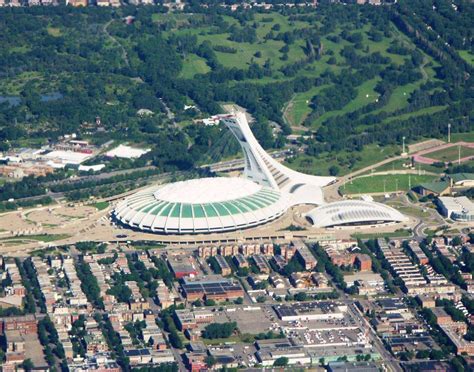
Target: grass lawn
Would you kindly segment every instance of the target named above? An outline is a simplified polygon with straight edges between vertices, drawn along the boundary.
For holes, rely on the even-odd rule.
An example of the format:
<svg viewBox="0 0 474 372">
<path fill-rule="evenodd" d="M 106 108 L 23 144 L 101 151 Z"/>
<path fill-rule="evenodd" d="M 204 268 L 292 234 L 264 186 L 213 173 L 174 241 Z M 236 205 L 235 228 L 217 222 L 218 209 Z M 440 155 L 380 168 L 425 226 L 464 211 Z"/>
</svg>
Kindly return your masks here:
<svg viewBox="0 0 474 372">
<path fill-rule="evenodd" d="M 4 238 L 0 239 L 0 240 L 5 241 L 23 241 L 34 240 L 38 241 L 45 242 L 45 243 L 65 239 L 71 236 L 67 234 L 37 234 L 35 235 L 26 235 L 11 237 Z"/>
<path fill-rule="evenodd" d="M 403 166 L 409 159 L 399 159 L 383 165 L 373 170 L 374 173 L 388 171 L 394 171 L 398 170 L 402 171 L 408 169 Z M 426 164 L 417 163 L 415 169 L 422 174 L 428 172 L 440 174 L 444 172 L 444 167 L 440 168 L 436 167 Z M 371 172 L 368 172 L 364 174 L 371 174 Z"/>
<path fill-rule="evenodd" d="M 181 78 L 192 78 L 198 74 L 204 74 L 210 71 L 210 69 L 206 62 L 206 60 L 194 54 L 190 54 L 186 56 L 183 62 L 183 68 L 180 74 Z"/>
<path fill-rule="evenodd" d="M 245 82 L 263 84 L 289 79 L 279 69 L 305 59 L 305 38 L 298 38 L 289 45 L 288 59 L 283 62 L 280 50 L 285 44 L 282 40 L 265 39 L 269 33 L 277 34 L 296 29 L 305 29 L 323 26 L 317 20 L 315 24 L 299 19 L 297 14 L 293 15 L 291 20 L 288 16 L 275 12 L 255 14 L 253 20 L 245 22 L 245 26 L 255 27 L 257 40 L 253 43 L 229 41 L 230 34 L 205 23 L 197 27 L 190 27 L 191 15 L 181 14 L 153 14 L 153 21 L 168 24 L 168 29 L 162 33 L 166 37 L 177 34 L 191 34 L 196 36 L 199 44 L 207 40 L 214 46 L 224 46 L 234 49 L 236 53 L 215 52 L 218 60 L 225 67 L 230 68 L 247 69 L 252 62 L 262 65 L 269 59 L 272 69 L 272 76 L 267 76 L 261 79 L 246 79 Z M 342 38 L 335 42 L 328 39 L 332 36 L 339 36 L 346 26 L 339 23 L 330 34 L 320 37 L 324 52 L 321 58 L 310 63 L 296 73 L 295 77 L 317 77 L 327 71 L 337 74 L 349 65 L 347 60 L 340 55 L 345 46 L 353 46 L 354 44 Z M 373 26 L 368 22 L 358 29 L 349 29 L 351 33 L 360 32 L 363 38 L 363 48 L 356 49 L 356 53 L 362 57 L 377 52 L 390 59 L 390 63 L 402 65 L 408 57 L 391 53 L 387 51 L 395 39 L 411 49 L 416 48 L 410 39 L 393 26 L 390 38 L 383 36 L 380 41 L 371 40 L 369 36 Z M 429 79 L 434 80 L 436 62 L 429 56 L 423 53 L 425 61 L 421 69 L 423 76 L 416 82 L 395 88 L 387 104 L 371 113 L 376 114 L 383 111 L 390 113 L 407 106 L 411 94 Z M 311 123 L 314 129 L 329 118 L 350 113 L 377 100 L 379 95 L 374 89 L 382 77 L 378 76 L 373 79 L 363 82 L 357 89 L 357 96 L 341 109 L 327 112 Z M 296 93 L 286 107 L 283 115 L 290 126 L 300 126 L 311 112 L 310 100 L 325 87 L 312 87 L 308 92 Z M 193 53 L 185 57 L 180 77 L 191 79 L 196 75 L 210 72 L 206 61 Z M 388 118 L 383 122 L 388 122 L 399 119 L 404 120 L 412 116 L 428 115 L 443 110 L 445 106 L 437 106 L 420 110 L 416 112 Z M 297 164 L 297 168 L 309 168 L 309 173 L 317 174 L 322 171 L 309 164 L 307 159 L 302 160 L 307 165 Z M 227 23 L 243 27 L 236 18 L 227 15 L 223 17 Z M 336 63 L 328 64 L 329 58 L 334 58 Z M 254 56 L 258 51 L 262 55 L 258 58 Z M 330 159 L 331 165 L 336 163 Z M 323 175 L 328 170 L 323 170 Z"/>
<path fill-rule="evenodd" d="M 408 105 L 408 100 L 413 92 L 418 89 L 421 84 L 424 81 L 422 80 L 417 81 L 417 82 L 397 87 L 392 93 L 388 102 L 385 106 L 378 110 L 373 111 L 372 114 L 376 114 L 383 111 L 386 112 L 392 112 L 397 110 L 403 108 Z"/>
<path fill-rule="evenodd" d="M 304 56 L 303 48 L 304 42 L 302 39 L 296 40 L 290 47 L 287 61 L 283 61 L 279 58 L 283 55 L 279 50 L 284 46 L 284 42 L 277 40 L 265 40 L 264 38 L 274 23 L 260 22 L 257 31 L 257 40 L 255 43 L 237 42 L 229 40 L 229 33 L 215 33 L 216 30 L 209 27 L 205 27 L 174 29 L 163 33 L 166 37 L 175 34 L 192 34 L 197 36 L 199 42 L 208 41 L 214 46 L 224 46 L 236 49 L 237 53 L 225 53 L 217 51 L 215 52 L 219 61 L 223 66 L 231 68 L 234 67 L 243 69 L 247 69 L 252 60 L 261 65 L 263 65 L 267 59 L 270 59 L 273 68 L 276 74 L 283 75 L 275 71 L 283 66 L 301 60 Z M 274 13 L 264 15 L 264 16 L 276 18 L 284 20 L 284 16 Z M 164 21 L 160 15 L 155 15 L 154 20 Z M 254 55 L 258 50 L 261 54 L 261 58 L 256 58 Z M 186 23 L 187 19 L 182 19 L 177 22 Z M 285 27 L 290 28 L 287 21 Z M 284 26 L 282 21 L 281 26 Z"/>
<path fill-rule="evenodd" d="M 138 250 L 144 250 L 159 249 L 164 248 L 167 246 L 162 244 L 157 243 L 149 242 L 149 244 L 138 244 L 132 245 L 133 247 L 134 248 Z"/>
<path fill-rule="evenodd" d="M 283 54 L 279 51 L 284 45 L 283 41 L 269 40 L 261 43 L 257 42 L 253 43 L 240 43 L 228 40 L 228 34 L 217 34 L 215 35 L 198 35 L 199 41 L 209 40 L 214 45 L 218 45 L 231 47 L 237 50 L 237 53 L 225 53 L 216 51 L 216 55 L 220 63 L 229 68 L 236 67 L 236 68 L 247 69 L 252 60 L 261 65 L 263 65 L 267 59 L 270 59 L 273 69 L 278 69 L 284 65 L 296 62 L 304 58 L 304 53 L 302 48 L 303 44 L 303 40 L 298 40 L 290 46 L 287 62 L 280 59 Z M 262 57 L 258 58 L 254 56 L 256 52 L 260 52 Z"/>
<path fill-rule="evenodd" d="M 379 175 L 359 177 L 347 183 L 340 188 L 340 191 L 345 194 L 379 193 L 385 192 L 408 191 L 410 188 L 423 183 L 432 181 L 436 179 L 436 176 L 426 175 L 389 174 L 391 175 Z"/>
<path fill-rule="evenodd" d="M 404 114 L 397 116 L 390 117 L 382 121 L 386 123 L 396 120 L 406 120 L 412 117 L 414 117 L 431 114 L 444 110 L 448 106 L 431 106 L 433 107 L 429 107 L 421 109 L 420 110 Z"/>
<path fill-rule="evenodd" d="M 425 218 L 430 216 L 430 214 L 422 209 L 417 208 L 398 204 L 392 203 L 394 204 L 390 204 L 390 206 L 400 211 L 401 213 L 421 218 Z"/>
<path fill-rule="evenodd" d="M 313 157 L 306 155 L 299 155 L 287 163 L 288 167 L 307 174 L 320 175 L 329 175 L 328 169 L 334 164 L 340 168 L 339 174 L 346 174 L 357 170 L 401 153 L 400 146 L 390 145 L 383 147 L 372 144 L 364 147 L 361 152 L 340 152 L 336 155 L 332 154 L 322 154 L 318 157 Z M 353 167 L 350 167 L 350 161 L 354 161 Z"/>
<path fill-rule="evenodd" d="M 451 162 L 456 161 L 459 157 L 459 153 L 461 158 L 470 156 L 474 156 L 474 148 L 472 148 L 461 146 L 453 146 L 448 148 L 426 154 L 425 155 L 426 157 L 437 160 L 445 162 Z"/>
<path fill-rule="evenodd" d="M 270 32 L 272 27 L 277 24 L 280 26 L 280 30 L 277 32 L 285 32 L 290 31 L 296 28 L 305 28 L 309 26 L 309 23 L 302 21 L 294 20 L 296 21 L 289 21 L 287 17 L 279 13 L 272 12 L 268 14 L 259 13 L 255 14 L 255 21 L 257 21 L 259 26 L 257 29 L 257 35 L 259 38 L 263 38 Z M 263 19 L 269 19 L 272 18 L 271 22 L 263 22 Z"/>
<path fill-rule="evenodd" d="M 387 233 L 370 233 L 352 234 L 351 237 L 355 239 L 369 239 L 384 238 L 405 237 L 410 237 L 412 236 L 412 232 L 408 230 L 402 229 L 400 230 L 396 230 L 395 232 Z"/>
<path fill-rule="evenodd" d="M 306 118 L 311 112 L 312 109 L 310 107 L 311 100 L 319 91 L 328 86 L 321 86 L 317 87 L 314 87 L 307 91 L 308 92 L 297 93 L 290 102 L 287 107 L 285 115 L 286 118 L 290 124 L 290 125 L 295 126 L 301 125 Z"/>
<path fill-rule="evenodd" d="M 57 27 L 53 27 L 49 26 L 51 27 L 47 27 L 47 33 L 52 36 L 57 37 L 61 36 L 62 34 L 61 29 Z"/>
<path fill-rule="evenodd" d="M 451 133 L 451 141 L 454 142 L 460 141 L 469 142 L 474 142 L 474 131 L 470 132 L 460 133 Z"/>
<path fill-rule="evenodd" d="M 104 201 L 105 202 L 99 202 L 92 205 L 100 211 L 106 209 L 109 205 L 109 203 Z"/>
<path fill-rule="evenodd" d="M 474 66 L 474 53 L 473 55 L 470 51 L 464 50 L 459 50 L 458 52 L 461 57 L 462 58 L 470 64 L 472 65 L 470 66 Z"/>
<path fill-rule="evenodd" d="M 350 102 L 342 108 L 343 109 L 328 112 L 320 116 L 313 124 L 317 126 L 319 125 L 329 118 L 334 116 L 341 115 L 357 110 L 357 109 L 375 101 L 379 95 L 374 90 L 375 87 L 380 80 L 380 77 L 376 77 L 376 78 L 366 81 L 357 88 L 358 92 L 356 97 Z"/>
</svg>

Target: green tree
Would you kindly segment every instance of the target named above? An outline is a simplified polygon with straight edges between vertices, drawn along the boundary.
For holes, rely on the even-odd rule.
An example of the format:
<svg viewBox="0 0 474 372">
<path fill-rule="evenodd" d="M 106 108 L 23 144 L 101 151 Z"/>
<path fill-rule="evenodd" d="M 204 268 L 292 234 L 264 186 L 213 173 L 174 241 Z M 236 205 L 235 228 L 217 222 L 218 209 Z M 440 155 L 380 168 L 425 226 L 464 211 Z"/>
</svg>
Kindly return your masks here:
<svg viewBox="0 0 474 372">
<path fill-rule="evenodd" d="M 212 355 L 208 355 L 207 357 L 206 355 L 205 361 L 206 365 L 210 368 L 216 364 L 216 360 L 215 359 Z"/>
<path fill-rule="evenodd" d="M 230 337 L 237 328 L 237 322 L 228 322 L 226 323 L 214 323 L 207 325 L 204 329 L 202 333 L 203 337 L 207 339 L 226 338 Z"/>
<path fill-rule="evenodd" d="M 23 361 L 20 366 L 27 372 L 29 372 L 33 370 L 34 366 L 33 362 L 28 358 Z"/>
<path fill-rule="evenodd" d="M 280 357 L 276 359 L 273 365 L 273 366 L 278 367 L 284 367 L 288 365 L 289 361 L 290 360 L 286 357 Z"/>
</svg>

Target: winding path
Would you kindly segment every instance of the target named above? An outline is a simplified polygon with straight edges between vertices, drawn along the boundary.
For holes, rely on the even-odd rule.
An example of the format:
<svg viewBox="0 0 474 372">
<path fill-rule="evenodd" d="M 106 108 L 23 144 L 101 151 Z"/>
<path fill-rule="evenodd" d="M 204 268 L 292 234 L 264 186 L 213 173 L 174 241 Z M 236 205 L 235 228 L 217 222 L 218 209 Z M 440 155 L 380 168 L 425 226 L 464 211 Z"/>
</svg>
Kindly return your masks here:
<svg viewBox="0 0 474 372">
<path fill-rule="evenodd" d="M 125 49 L 121 43 L 113 36 L 108 32 L 108 28 L 110 25 L 114 20 L 113 19 L 109 21 L 103 26 L 103 31 L 112 42 L 118 46 L 121 51 L 122 57 L 123 60 L 127 67 L 130 67 L 130 65 L 127 51 Z"/>
</svg>

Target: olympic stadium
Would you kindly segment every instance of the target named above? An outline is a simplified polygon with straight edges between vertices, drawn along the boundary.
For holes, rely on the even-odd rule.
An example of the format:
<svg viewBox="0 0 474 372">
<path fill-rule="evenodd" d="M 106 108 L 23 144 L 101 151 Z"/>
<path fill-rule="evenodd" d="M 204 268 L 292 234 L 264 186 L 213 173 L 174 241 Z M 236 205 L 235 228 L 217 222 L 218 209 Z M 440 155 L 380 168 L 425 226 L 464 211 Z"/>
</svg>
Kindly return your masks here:
<svg viewBox="0 0 474 372">
<path fill-rule="evenodd" d="M 237 139 L 242 149 L 245 164 L 242 177 L 220 177 L 195 179 L 163 185 L 156 185 L 136 193 L 119 202 L 112 213 L 113 218 L 121 224 L 133 229 L 160 234 L 199 234 L 227 232 L 251 228 L 265 224 L 282 216 L 292 207 L 298 205 L 311 205 L 319 206 L 306 216 L 317 227 L 330 227 L 337 224 L 352 224 L 385 221 L 399 222 L 403 220 L 396 211 L 381 204 L 361 204 L 345 202 L 325 203 L 322 188 L 336 180 L 334 177 L 322 177 L 303 174 L 288 168 L 278 162 L 265 152 L 252 133 L 244 113 L 239 112 L 226 115 L 219 115 L 218 119 L 230 130 Z"/>
<path fill-rule="evenodd" d="M 229 231 L 257 226 L 277 218 L 286 212 L 288 205 L 288 199 L 287 195 L 271 188 L 262 186 L 243 178 L 230 178 L 218 177 L 197 179 L 169 184 L 162 187 L 152 187 L 136 194 L 117 207 L 116 214 L 121 221 L 129 225 L 143 230 L 161 233 L 200 233 Z"/>
</svg>

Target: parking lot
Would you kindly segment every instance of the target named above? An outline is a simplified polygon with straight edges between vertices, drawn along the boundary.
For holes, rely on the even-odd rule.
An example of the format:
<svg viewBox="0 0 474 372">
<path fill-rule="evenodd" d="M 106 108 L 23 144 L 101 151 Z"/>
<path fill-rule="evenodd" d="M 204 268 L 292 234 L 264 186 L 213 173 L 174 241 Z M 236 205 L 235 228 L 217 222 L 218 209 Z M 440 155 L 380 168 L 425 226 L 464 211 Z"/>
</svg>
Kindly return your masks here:
<svg viewBox="0 0 474 372">
<path fill-rule="evenodd" d="M 248 306 L 250 307 L 236 308 L 231 308 L 221 312 L 216 316 L 215 320 L 217 323 L 232 322 L 236 322 L 241 333 L 255 334 L 267 332 L 271 329 L 273 324 L 278 320 L 274 312 L 270 306 Z"/>
</svg>

